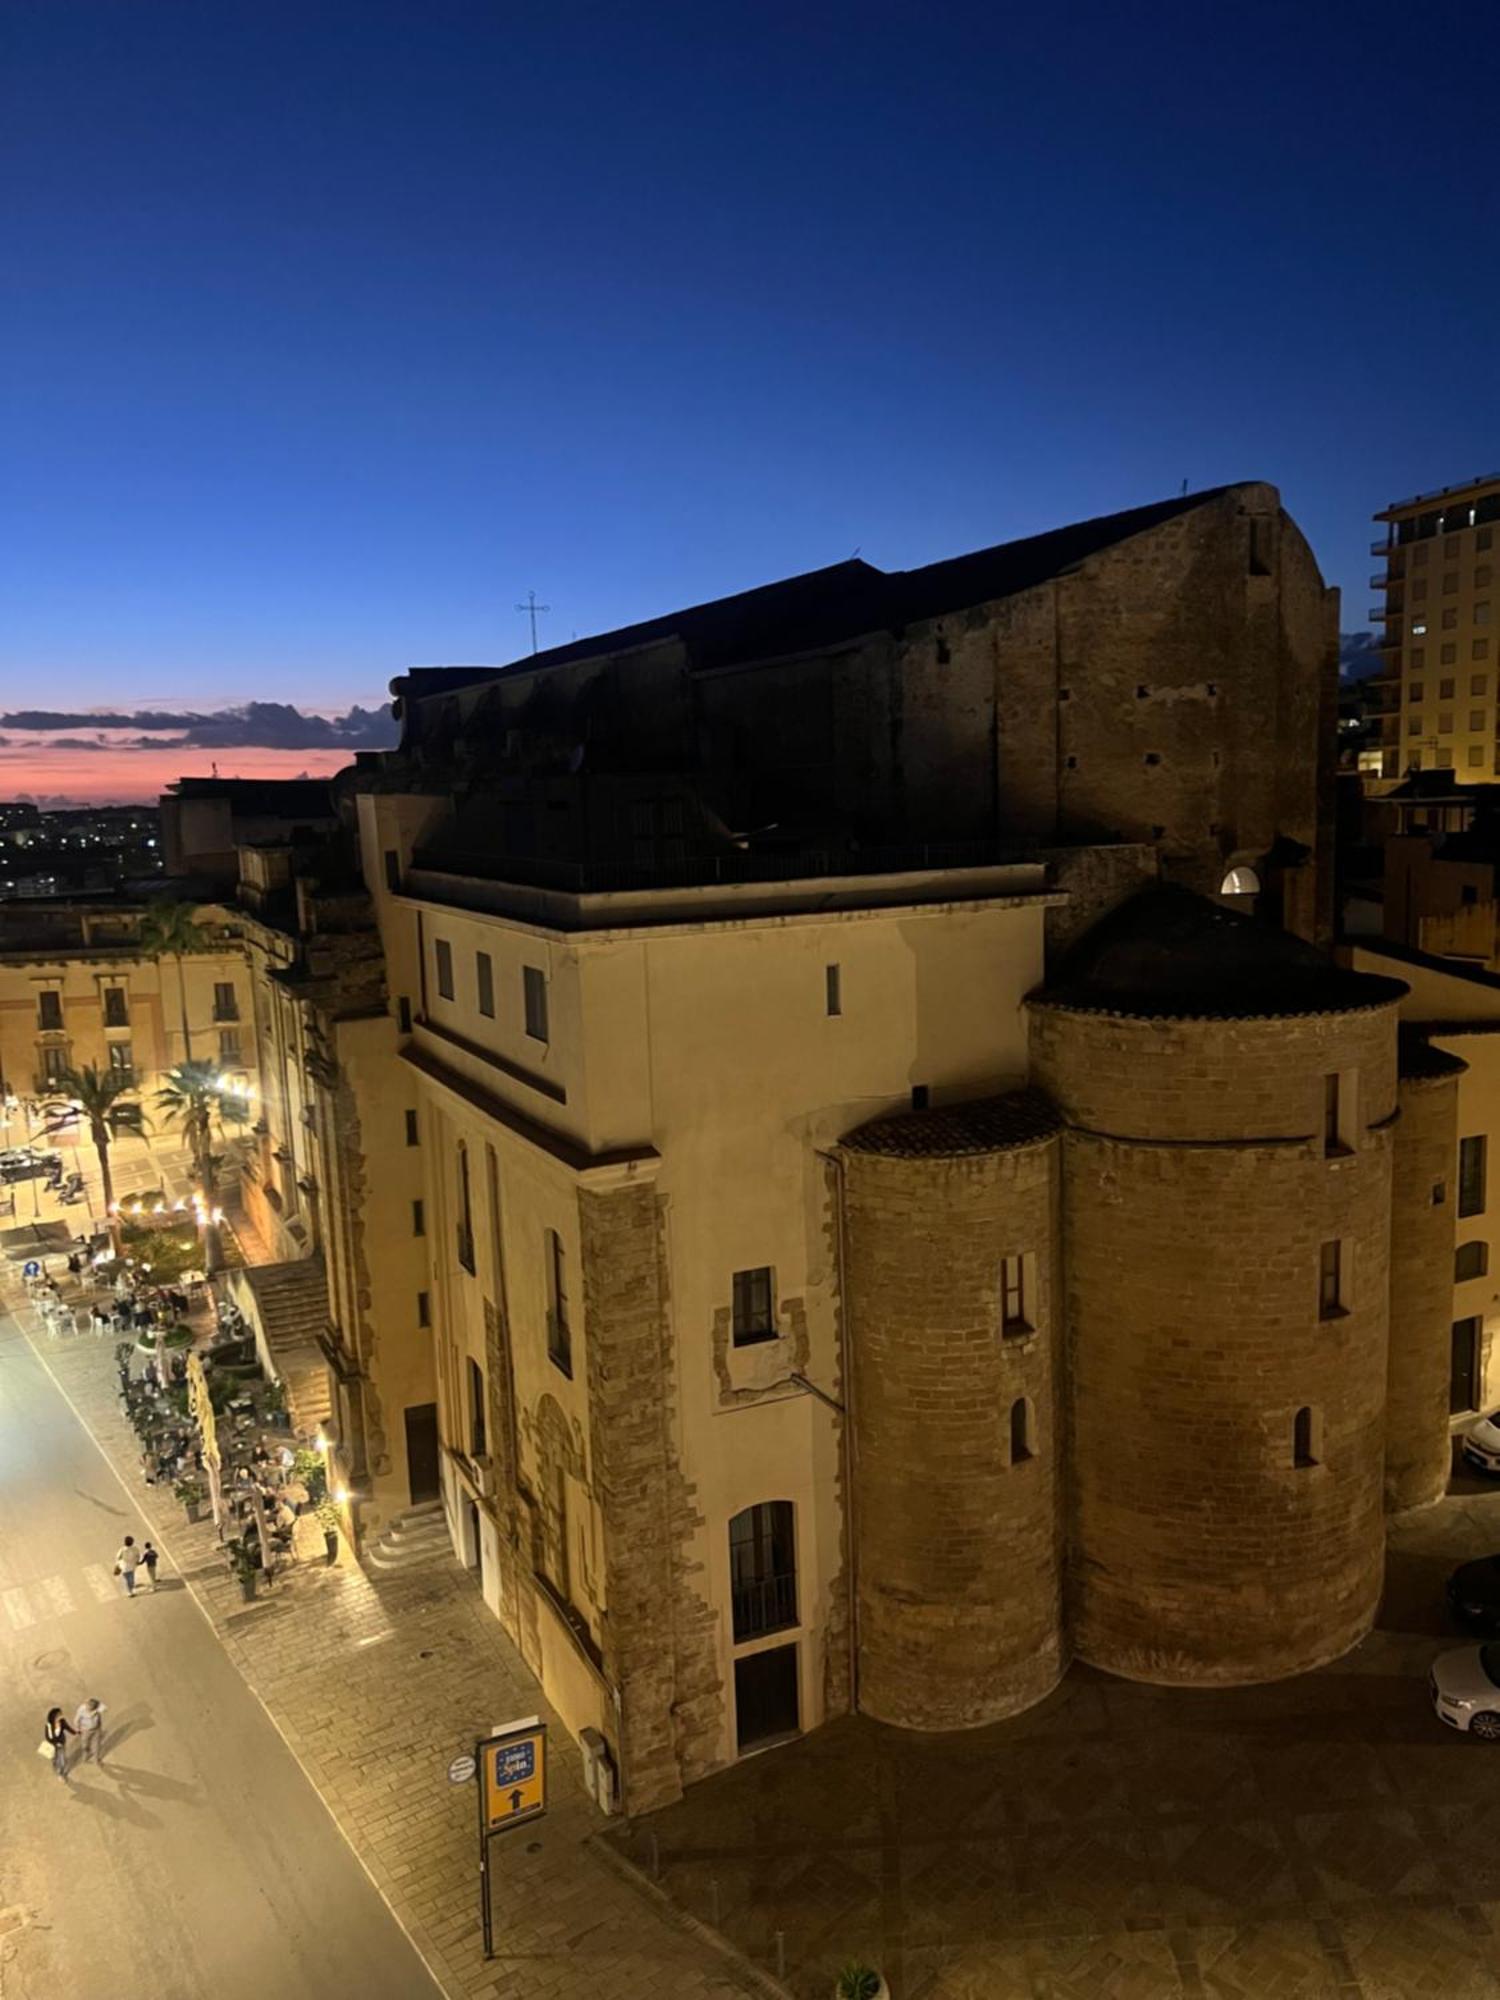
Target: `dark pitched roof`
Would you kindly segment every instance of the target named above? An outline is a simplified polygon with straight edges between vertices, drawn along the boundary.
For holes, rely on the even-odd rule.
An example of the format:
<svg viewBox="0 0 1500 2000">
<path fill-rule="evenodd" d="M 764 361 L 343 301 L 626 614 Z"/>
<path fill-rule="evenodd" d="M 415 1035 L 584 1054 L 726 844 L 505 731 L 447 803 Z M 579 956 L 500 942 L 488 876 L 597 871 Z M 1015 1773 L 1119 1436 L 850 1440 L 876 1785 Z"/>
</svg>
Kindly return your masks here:
<svg viewBox="0 0 1500 2000">
<path fill-rule="evenodd" d="M 441 667 L 418 669 L 391 683 L 396 696 L 421 697 L 495 678 L 627 651 L 676 636 L 685 644 L 695 666 L 705 668 L 801 652 L 1016 594 L 1061 574 L 1104 549 L 1196 509 L 1229 490 L 1220 487 L 1093 519 L 908 571 L 887 573 L 857 558 L 526 656 L 500 667 Z"/>
<path fill-rule="evenodd" d="M 1044 1142 L 1062 1129 L 1061 1116 L 1045 1094 L 1032 1088 L 968 1102 L 889 1115 L 868 1122 L 846 1135 L 840 1143 L 852 1152 L 914 1158 L 961 1157 L 1013 1150 Z"/>
<path fill-rule="evenodd" d="M 1293 935 L 1175 885 L 1158 885 L 1146 889 L 1103 919 L 1074 948 L 1052 979 L 1029 998 L 1029 1005 L 1150 1019 L 1193 1018 L 1254 1019 L 1355 1011 L 1394 1003 L 1408 991 L 1403 982 L 1348 970 Z"/>
<path fill-rule="evenodd" d="M 1401 1080 L 1408 1082 L 1435 1082 L 1464 1073 L 1470 1067 L 1463 1059 L 1447 1051 L 1434 1047 L 1427 1038 L 1427 1031 L 1418 1025 L 1401 1023 L 1398 1033 L 1398 1073 Z"/>
</svg>

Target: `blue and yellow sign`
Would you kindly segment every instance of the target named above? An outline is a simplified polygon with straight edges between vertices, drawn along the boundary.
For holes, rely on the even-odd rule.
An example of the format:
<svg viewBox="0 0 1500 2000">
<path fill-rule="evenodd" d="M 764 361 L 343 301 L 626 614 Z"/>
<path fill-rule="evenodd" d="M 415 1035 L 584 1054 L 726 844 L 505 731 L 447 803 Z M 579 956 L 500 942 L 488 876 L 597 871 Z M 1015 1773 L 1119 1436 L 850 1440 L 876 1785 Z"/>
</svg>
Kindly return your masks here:
<svg viewBox="0 0 1500 2000">
<path fill-rule="evenodd" d="M 483 1739 L 475 1746 L 480 1770 L 482 1828 L 488 1834 L 544 1813 L 546 1806 L 546 1724 L 538 1722 L 504 1735 Z"/>
</svg>

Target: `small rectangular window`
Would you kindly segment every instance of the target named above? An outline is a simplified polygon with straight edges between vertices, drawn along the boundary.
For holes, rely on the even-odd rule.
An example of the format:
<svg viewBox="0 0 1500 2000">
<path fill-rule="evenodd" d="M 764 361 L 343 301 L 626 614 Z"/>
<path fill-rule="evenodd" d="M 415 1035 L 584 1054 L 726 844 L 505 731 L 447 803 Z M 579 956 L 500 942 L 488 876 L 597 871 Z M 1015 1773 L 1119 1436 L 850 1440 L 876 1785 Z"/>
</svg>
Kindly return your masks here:
<svg viewBox="0 0 1500 2000">
<path fill-rule="evenodd" d="M 1483 710 L 1470 711 L 1468 726 L 1471 732 L 1481 732 L 1485 726 L 1485 714 Z"/>
<path fill-rule="evenodd" d="M 127 1041 L 116 1041 L 108 1044 L 109 1069 L 115 1076 L 127 1079 L 133 1079 L 133 1054 L 131 1044 Z"/>
<path fill-rule="evenodd" d="M 736 1347 L 777 1339 L 771 1267 L 756 1267 L 735 1272 L 732 1281 L 732 1342 Z"/>
<path fill-rule="evenodd" d="M 1472 768 L 1482 767 L 1485 761 L 1483 747 L 1474 745 L 1468 748 L 1467 755 L 1467 763 Z"/>
<path fill-rule="evenodd" d="M 103 999 L 104 1009 L 104 1026 L 109 1027 L 124 1027 L 128 1025 L 128 1015 L 127 996 L 125 989 L 117 986 L 104 989 Z"/>
<path fill-rule="evenodd" d="M 1453 642 L 1445 642 L 1440 648 L 1440 665 L 1451 665 L 1456 663 L 1457 655 L 1457 645 Z"/>
<path fill-rule="evenodd" d="M 68 1051 L 65 1045 L 53 1044 L 42 1048 L 43 1080 L 49 1086 L 60 1082 L 68 1069 Z"/>
<path fill-rule="evenodd" d="M 1487 675 L 1479 674 L 1470 677 L 1470 696 L 1479 697 L 1484 696 L 1487 691 Z"/>
<path fill-rule="evenodd" d="M 1489 656 L 1489 641 L 1485 638 L 1481 638 L 1471 641 L 1471 659 L 1476 660 L 1486 660 Z"/>
<path fill-rule="evenodd" d="M 1488 1272 L 1488 1243 L 1481 1239 L 1459 1245 L 1455 1253 L 1455 1283 L 1486 1276 Z"/>
<path fill-rule="evenodd" d="M 214 1018 L 216 1022 L 238 1022 L 240 1013 L 236 988 L 232 982 L 216 982 L 214 988 Z"/>
<path fill-rule="evenodd" d="M 424 1203 L 420 1198 L 412 1201 L 412 1225 L 413 1235 L 417 1237 L 425 1237 L 425 1210 Z"/>
<path fill-rule="evenodd" d="M 405 1142 L 408 1147 L 418 1145 L 420 1140 L 418 1112 L 414 1109 L 409 1108 L 404 1111 L 405 1137 Z"/>
<path fill-rule="evenodd" d="M 48 988 L 40 991 L 38 997 L 38 1018 L 40 1030 L 46 1032 L 60 1031 L 63 1027 L 63 1007 L 61 991 Z"/>
<path fill-rule="evenodd" d="M 487 1430 L 483 1371 L 471 1356 L 468 1360 L 471 1458 L 479 1459 L 485 1457 L 487 1450 Z"/>
<path fill-rule="evenodd" d="M 1319 1307 L 1320 1317 L 1325 1319 L 1339 1316 L 1348 1308 L 1344 1293 L 1344 1267 L 1343 1244 L 1338 1239 L 1322 1243 L 1320 1255 L 1320 1274 Z"/>
<path fill-rule="evenodd" d="M 1438 686 L 1438 700 L 1443 701 L 1452 699 L 1455 692 L 1455 679 L 1450 677 L 1440 679 Z"/>
<path fill-rule="evenodd" d="M 238 1028 L 224 1028 L 219 1031 L 219 1057 L 221 1063 L 238 1066 L 242 1060 L 242 1050 Z"/>
<path fill-rule="evenodd" d="M 387 890 L 393 894 L 399 894 L 401 889 L 401 876 L 400 857 L 397 849 L 384 850 L 384 870 Z"/>
<path fill-rule="evenodd" d="M 409 1035 L 412 1030 L 412 1013 L 410 999 L 405 996 L 399 996 L 397 1002 L 398 1030 L 402 1035 Z"/>
<path fill-rule="evenodd" d="M 911 1107 L 915 1110 L 928 1109 L 930 1096 L 930 1087 L 925 1084 L 913 1085 L 911 1092 Z"/>
<path fill-rule="evenodd" d="M 1459 1150 L 1459 1172 L 1458 1213 L 1461 1218 L 1485 1213 L 1486 1205 L 1486 1168 L 1487 1140 L 1484 1134 L 1461 1139 Z"/>
<path fill-rule="evenodd" d="M 453 959 L 451 944 L 447 940 L 439 939 L 434 942 L 437 985 L 440 998 L 450 1001 L 455 998 Z"/>
<path fill-rule="evenodd" d="M 1028 1315 L 1026 1292 L 1026 1260 L 1021 1253 L 1002 1257 L 1000 1281 L 1001 1307 L 1001 1333 L 1007 1338 L 1025 1335 L 1034 1329 Z"/>
<path fill-rule="evenodd" d="M 422 1328 L 427 1328 L 431 1326 L 430 1303 L 430 1295 L 427 1291 L 423 1290 L 417 1292 L 417 1325 Z"/>
<path fill-rule="evenodd" d="M 493 1019 L 495 1015 L 493 967 L 490 954 L 481 951 L 476 953 L 476 982 L 478 1011 L 483 1017 Z"/>
<path fill-rule="evenodd" d="M 527 965 L 523 970 L 523 994 L 525 1031 L 528 1037 L 546 1043 L 549 1039 L 547 980 L 544 971 Z"/>
<path fill-rule="evenodd" d="M 838 963 L 825 966 L 825 1010 L 828 1017 L 840 1016 L 842 1012 L 841 997 L 841 969 Z"/>
</svg>

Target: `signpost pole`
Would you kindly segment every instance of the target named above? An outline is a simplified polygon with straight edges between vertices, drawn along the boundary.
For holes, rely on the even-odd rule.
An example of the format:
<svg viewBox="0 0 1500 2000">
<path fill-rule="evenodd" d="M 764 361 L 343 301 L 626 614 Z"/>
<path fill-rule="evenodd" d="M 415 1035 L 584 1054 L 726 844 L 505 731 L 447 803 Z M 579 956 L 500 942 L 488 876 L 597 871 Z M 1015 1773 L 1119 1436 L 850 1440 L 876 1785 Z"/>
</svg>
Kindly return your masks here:
<svg viewBox="0 0 1500 2000">
<path fill-rule="evenodd" d="M 489 1844 L 484 1783 L 476 1782 L 476 1801 L 478 1817 L 479 1861 L 483 1954 L 486 1960 L 493 1958 L 493 1929 L 491 1887 L 489 1869 Z M 475 1759 L 477 1769 L 483 1754 L 483 1743 L 476 1743 Z"/>
</svg>

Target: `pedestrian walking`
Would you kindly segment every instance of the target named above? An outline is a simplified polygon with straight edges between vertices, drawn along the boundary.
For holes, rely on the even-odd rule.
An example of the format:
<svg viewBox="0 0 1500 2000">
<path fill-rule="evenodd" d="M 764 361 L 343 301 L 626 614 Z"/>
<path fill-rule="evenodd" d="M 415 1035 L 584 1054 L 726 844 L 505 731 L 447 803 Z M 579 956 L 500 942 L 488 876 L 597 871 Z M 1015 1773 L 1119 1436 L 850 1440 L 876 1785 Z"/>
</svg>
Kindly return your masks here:
<svg viewBox="0 0 1500 2000">
<path fill-rule="evenodd" d="M 126 1536 L 115 1558 L 114 1573 L 122 1579 L 127 1595 L 133 1596 L 135 1591 L 135 1573 L 140 1560 L 140 1554 L 136 1547 L 133 1536 Z"/>
<path fill-rule="evenodd" d="M 53 1707 L 47 1714 L 44 1730 L 44 1745 L 49 1748 L 55 1774 L 65 1783 L 69 1782 L 67 1762 L 66 1737 L 77 1732 L 68 1723 L 61 1708 Z"/>
<path fill-rule="evenodd" d="M 146 1540 L 141 1551 L 141 1561 L 147 1572 L 152 1592 L 157 1590 L 157 1568 L 159 1556 L 152 1543 Z"/>
<path fill-rule="evenodd" d="M 102 1724 L 105 1708 L 98 1698 L 90 1697 L 77 1710 L 74 1727 L 80 1743 L 79 1763 L 84 1763 L 92 1760 L 102 1767 L 102 1755 L 104 1735 Z"/>
</svg>

